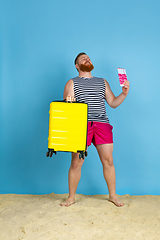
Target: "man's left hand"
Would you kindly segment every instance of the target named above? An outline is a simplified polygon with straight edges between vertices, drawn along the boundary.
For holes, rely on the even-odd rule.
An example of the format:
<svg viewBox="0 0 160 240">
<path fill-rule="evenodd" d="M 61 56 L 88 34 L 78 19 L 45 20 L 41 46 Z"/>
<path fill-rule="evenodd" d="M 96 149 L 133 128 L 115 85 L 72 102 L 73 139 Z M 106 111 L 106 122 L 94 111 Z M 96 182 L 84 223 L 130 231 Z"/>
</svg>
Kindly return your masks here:
<svg viewBox="0 0 160 240">
<path fill-rule="evenodd" d="M 127 96 L 129 91 L 129 86 L 130 88 L 129 83 L 129 81 L 125 81 L 124 86 L 122 88 L 123 93 Z"/>
</svg>

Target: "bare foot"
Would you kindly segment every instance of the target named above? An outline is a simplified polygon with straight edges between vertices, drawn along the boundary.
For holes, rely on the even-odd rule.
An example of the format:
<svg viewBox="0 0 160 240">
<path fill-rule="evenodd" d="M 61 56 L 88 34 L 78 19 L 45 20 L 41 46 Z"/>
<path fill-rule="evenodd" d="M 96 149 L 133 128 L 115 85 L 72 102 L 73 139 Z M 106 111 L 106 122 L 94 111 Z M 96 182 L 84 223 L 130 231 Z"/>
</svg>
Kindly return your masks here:
<svg viewBox="0 0 160 240">
<path fill-rule="evenodd" d="M 76 200 L 72 199 L 68 198 L 68 199 L 60 204 L 60 206 L 64 206 L 68 207 L 76 202 L 74 201 Z"/>
<path fill-rule="evenodd" d="M 118 207 L 123 207 L 124 205 L 124 203 L 120 201 L 117 197 L 113 198 L 109 197 L 108 201 L 112 202 L 113 203 Z"/>
</svg>

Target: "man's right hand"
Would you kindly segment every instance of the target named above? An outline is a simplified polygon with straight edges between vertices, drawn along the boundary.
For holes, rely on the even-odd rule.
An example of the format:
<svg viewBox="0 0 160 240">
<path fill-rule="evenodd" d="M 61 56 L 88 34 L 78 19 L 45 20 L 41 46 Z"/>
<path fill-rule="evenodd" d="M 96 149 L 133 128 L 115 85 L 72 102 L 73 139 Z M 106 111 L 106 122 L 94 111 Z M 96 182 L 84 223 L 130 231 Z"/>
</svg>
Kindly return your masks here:
<svg viewBox="0 0 160 240">
<path fill-rule="evenodd" d="M 65 100 L 71 102 L 75 102 L 77 100 L 75 98 L 68 94 L 68 95 Z"/>
</svg>

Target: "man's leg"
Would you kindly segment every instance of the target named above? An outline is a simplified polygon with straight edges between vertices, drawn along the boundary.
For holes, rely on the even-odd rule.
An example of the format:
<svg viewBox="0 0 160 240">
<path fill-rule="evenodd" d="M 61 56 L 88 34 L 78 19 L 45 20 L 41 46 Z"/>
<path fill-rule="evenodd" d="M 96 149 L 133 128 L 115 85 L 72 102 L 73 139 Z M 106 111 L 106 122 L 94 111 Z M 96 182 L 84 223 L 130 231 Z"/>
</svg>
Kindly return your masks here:
<svg viewBox="0 0 160 240">
<path fill-rule="evenodd" d="M 125 204 L 120 201 L 119 200 L 116 195 L 115 177 L 115 169 L 113 163 L 113 158 L 112 154 L 113 150 L 113 144 L 99 144 L 101 145 L 96 145 L 97 150 L 103 166 L 103 171 L 104 177 L 106 181 L 108 187 L 109 193 L 109 201 L 113 202 L 116 206 L 120 207 L 124 205 Z"/>
<path fill-rule="evenodd" d="M 79 153 L 72 153 L 72 158 L 71 165 L 69 171 L 68 177 L 69 187 L 69 195 L 68 199 L 60 204 L 62 206 L 67 206 L 67 207 L 74 203 L 75 203 L 75 196 L 78 184 L 80 180 L 81 174 L 81 168 L 83 164 L 84 160 L 83 158 L 79 159 Z"/>
</svg>

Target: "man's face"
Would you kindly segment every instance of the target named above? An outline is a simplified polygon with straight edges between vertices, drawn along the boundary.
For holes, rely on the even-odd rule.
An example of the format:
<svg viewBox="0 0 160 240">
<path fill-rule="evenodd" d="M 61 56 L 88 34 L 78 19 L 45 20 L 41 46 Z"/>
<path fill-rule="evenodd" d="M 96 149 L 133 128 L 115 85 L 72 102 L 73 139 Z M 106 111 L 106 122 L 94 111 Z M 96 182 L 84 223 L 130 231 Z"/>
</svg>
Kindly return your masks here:
<svg viewBox="0 0 160 240">
<path fill-rule="evenodd" d="M 94 68 L 94 67 L 88 55 L 81 55 L 78 59 L 77 64 L 76 64 L 79 69 L 84 72 L 89 72 L 93 70 Z"/>
</svg>

